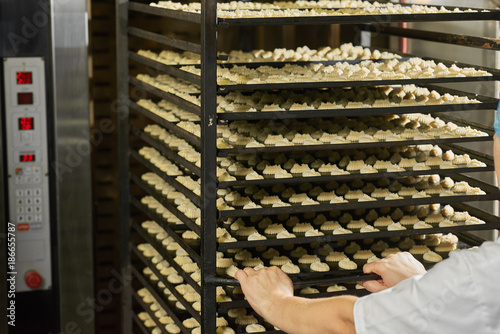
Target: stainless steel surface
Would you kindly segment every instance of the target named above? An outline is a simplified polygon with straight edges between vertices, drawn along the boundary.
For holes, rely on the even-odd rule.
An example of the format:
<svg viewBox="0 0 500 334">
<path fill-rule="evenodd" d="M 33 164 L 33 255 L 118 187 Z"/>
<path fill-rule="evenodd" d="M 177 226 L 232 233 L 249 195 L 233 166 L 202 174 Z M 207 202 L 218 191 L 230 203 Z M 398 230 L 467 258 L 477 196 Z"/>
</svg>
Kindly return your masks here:
<svg viewBox="0 0 500 334">
<path fill-rule="evenodd" d="M 88 40 L 87 0 L 61 1 L 52 0 L 51 4 L 52 16 L 52 43 L 55 111 L 54 124 L 56 152 L 56 163 L 53 167 L 57 177 L 56 188 L 59 203 L 56 214 L 60 224 L 57 232 L 59 241 L 58 270 L 60 281 L 60 314 L 61 332 L 76 331 L 83 333 L 94 333 L 94 308 L 87 300 L 93 300 L 93 265 L 90 158 L 91 146 L 87 134 L 90 128 L 89 119 Z M 104 301 L 96 300 L 97 306 Z"/>
<path fill-rule="evenodd" d="M 413 40 L 409 39 L 408 44 L 408 52 L 412 54 L 433 57 L 491 67 L 498 68 L 500 52 L 494 51 L 470 48 L 460 46 Z M 432 31 L 484 37 L 498 38 L 499 21 L 467 22 L 449 22 L 409 23 L 410 28 Z M 417 1 L 407 1 L 413 3 L 435 5 L 442 5 L 484 8 L 498 8 L 498 4 L 490 0 L 480 0 L 472 2 L 465 0 L 421 0 Z M 499 87 L 498 82 L 483 82 L 475 84 L 464 84 L 442 85 L 445 86 L 493 97 L 499 97 Z M 493 122 L 494 113 L 489 111 L 478 112 L 454 111 L 455 116 L 491 126 Z M 466 147 L 483 152 L 492 152 L 492 143 L 469 143 Z M 476 206 L 491 213 L 498 215 L 498 203 L 494 202 L 476 204 Z M 490 184 L 497 183 L 494 173 L 484 173 L 477 177 Z M 498 231 L 477 233 L 483 238 L 492 240 L 497 238 Z"/>
</svg>

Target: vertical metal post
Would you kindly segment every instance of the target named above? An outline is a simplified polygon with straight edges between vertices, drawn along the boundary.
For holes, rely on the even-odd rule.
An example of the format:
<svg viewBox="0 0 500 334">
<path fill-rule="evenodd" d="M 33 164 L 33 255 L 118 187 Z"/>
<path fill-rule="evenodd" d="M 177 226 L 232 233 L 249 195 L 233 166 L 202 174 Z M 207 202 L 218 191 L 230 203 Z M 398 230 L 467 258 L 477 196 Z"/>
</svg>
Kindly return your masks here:
<svg viewBox="0 0 500 334">
<path fill-rule="evenodd" d="M 90 156 L 92 141 L 87 134 L 90 128 L 89 106 L 88 55 L 88 3 L 84 1 L 45 1 L 51 10 L 51 67 L 53 78 L 53 88 L 47 87 L 47 91 L 52 93 L 54 101 L 54 113 L 48 118 L 53 117 L 53 132 L 48 141 L 54 140 L 55 155 L 48 158 L 65 165 L 76 154 L 79 162 L 68 173 L 53 164 L 49 175 L 52 175 L 51 192 L 54 200 L 51 225 L 56 224 L 57 228 L 52 235 L 57 243 L 57 250 L 55 270 L 58 277 L 58 289 L 60 331 L 66 332 L 71 328 L 89 334 L 94 333 L 94 315 L 86 316 L 80 309 L 87 299 L 94 295 L 92 223 L 91 161 Z"/>
<path fill-rule="evenodd" d="M 5 256 L 7 249 L 7 213 L 5 204 L 7 187 L 3 161 L 0 164 L 0 247 L 1 251 L 0 260 L 0 278 L 0 282 L 6 282 L 7 276 L 5 268 L 7 268 L 7 256 Z M 8 306 L 7 290 L 7 286 L 4 286 L 0 292 L 0 307 L 2 310 L 6 310 Z M 8 333 L 7 321 L 8 319 L 5 315 L 0 321 L 0 333 Z M 3 124 L 2 117 L 0 117 L 0 152 L 4 153 L 3 132 Z M 0 94 L 0 109 L 3 115 L 3 109 L 2 94 Z M 0 80 L 0 92 L 3 92 L 2 88 L 3 80 Z M 2 73 L 0 68 L 0 78 Z"/>
<path fill-rule="evenodd" d="M 129 116 L 128 97 L 129 93 L 128 66 L 128 37 L 127 33 L 128 21 L 128 0 L 117 0 L 116 5 L 117 57 L 116 61 L 117 67 L 117 87 L 118 97 L 114 104 L 117 115 L 118 127 L 117 131 L 118 135 L 118 156 L 120 195 L 119 205 L 120 211 L 119 215 L 120 219 L 120 264 L 121 272 L 126 279 L 123 282 L 121 301 L 122 306 L 121 333 L 132 333 L 132 305 L 130 249 L 131 232 L 130 219 L 130 190 L 129 167 Z"/>
<path fill-rule="evenodd" d="M 201 40 L 202 50 L 201 61 L 202 83 L 201 88 L 202 92 L 201 97 L 202 116 L 201 121 L 202 146 L 201 150 L 202 176 L 201 188 L 202 192 L 202 225 L 203 229 L 202 242 L 202 254 L 203 259 L 202 274 L 202 332 L 208 334 L 215 334 L 216 326 L 216 300 L 215 285 L 209 282 L 216 274 L 216 219 L 217 215 L 216 204 L 217 189 L 216 168 L 216 127 L 217 121 L 216 117 L 217 71 L 216 65 L 217 55 L 217 0 L 201 0 Z"/>
</svg>

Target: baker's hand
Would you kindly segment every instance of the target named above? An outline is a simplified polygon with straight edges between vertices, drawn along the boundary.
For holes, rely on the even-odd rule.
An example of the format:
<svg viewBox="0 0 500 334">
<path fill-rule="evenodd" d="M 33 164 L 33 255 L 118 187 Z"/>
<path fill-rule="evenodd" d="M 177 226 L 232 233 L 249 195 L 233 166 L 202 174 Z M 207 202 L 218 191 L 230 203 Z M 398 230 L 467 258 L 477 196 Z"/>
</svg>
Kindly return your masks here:
<svg viewBox="0 0 500 334">
<path fill-rule="evenodd" d="M 382 280 L 375 280 L 360 282 L 358 283 L 362 285 L 370 292 L 378 292 L 394 286 L 406 279 L 416 275 L 426 274 L 425 267 L 408 252 L 399 252 L 401 253 L 392 254 L 383 259 L 382 260 L 370 263 L 364 265 L 363 269 L 364 273 L 375 273 L 381 276 Z"/>
<path fill-rule="evenodd" d="M 293 297 L 293 285 L 291 280 L 282 270 L 277 267 L 270 267 L 261 269 L 257 271 L 252 268 L 246 268 L 235 273 L 235 278 L 240 282 L 242 290 L 245 295 L 247 300 L 252 308 L 262 317 L 267 318 L 277 311 L 275 306 L 283 302 L 285 298 Z"/>
</svg>

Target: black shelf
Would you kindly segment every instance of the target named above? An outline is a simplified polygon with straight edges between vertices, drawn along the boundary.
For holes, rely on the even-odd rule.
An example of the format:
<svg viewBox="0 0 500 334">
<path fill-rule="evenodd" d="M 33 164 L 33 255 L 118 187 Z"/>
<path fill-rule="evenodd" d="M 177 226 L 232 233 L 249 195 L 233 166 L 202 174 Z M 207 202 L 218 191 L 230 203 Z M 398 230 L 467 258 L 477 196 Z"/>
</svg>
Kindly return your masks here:
<svg viewBox="0 0 500 334">
<path fill-rule="evenodd" d="M 459 143 L 474 142 L 479 142 L 492 141 L 492 135 L 488 135 L 488 136 L 449 138 L 444 139 L 440 138 L 424 140 L 414 140 L 374 142 L 362 143 L 351 143 L 331 144 L 309 145 L 280 146 L 258 147 L 245 148 L 247 147 L 236 148 L 219 149 L 219 156 L 222 157 L 232 154 L 239 154 L 252 153 L 256 154 L 270 152 L 283 152 L 306 151 L 335 150 L 386 147 L 402 146 L 431 144 L 434 145 Z"/>
<path fill-rule="evenodd" d="M 194 174 L 199 177 L 201 176 L 201 169 L 194 164 L 188 161 L 170 149 L 165 145 L 157 141 L 144 132 L 132 126 L 130 128 L 130 132 L 135 135 L 141 139 L 149 145 L 153 147 L 162 153 L 170 160 L 183 167 L 187 169 Z"/>
<path fill-rule="evenodd" d="M 364 233 L 358 233 L 335 235 L 328 235 L 313 237 L 303 237 L 283 239 L 273 239 L 253 241 L 242 241 L 227 243 L 218 243 L 218 251 L 227 251 L 228 249 L 245 248 L 252 248 L 265 246 L 269 247 L 278 246 L 282 246 L 285 244 L 292 244 L 296 245 L 313 243 L 318 242 L 325 242 L 329 243 L 344 240 L 352 241 L 370 238 L 378 239 L 396 237 L 403 237 L 416 235 L 442 233 L 460 233 L 470 231 L 491 230 L 500 228 L 500 218 L 485 213 L 478 210 L 475 217 L 484 220 L 487 224 L 471 225 L 465 225 L 449 227 L 436 227 L 424 229 L 415 229 L 392 231 L 387 231 Z M 466 211 L 473 212 L 474 208 L 468 205 L 464 205 L 459 208 Z M 458 208 L 455 204 L 454 206 Z"/>
<path fill-rule="evenodd" d="M 160 98 L 162 98 L 177 105 L 182 108 L 195 114 L 201 117 L 201 107 L 184 99 L 180 97 L 157 88 L 146 83 L 134 77 L 129 77 L 129 83 L 137 87 Z"/>
<path fill-rule="evenodd" d="M 139 225 L 132 220 L 131 223 L 132 228 L 142 237 L 142 239 L 151 244 L 158 252 L 163 258 L 165 260 L 178 272 L 178 274 L 182 276 L 186 282 L 194 288 L 196 292 L 201 293 L 201 287 L 178 265 L 166 251 L 164 247 L 157 242 L 157 241 L 152 239 Z M 130 248 L 135 252 L 135 247 Z"/>
<path fill-rule="evenodd" d="M 496 75 L 491 76 L 477 77 L 458 77 L 430 78 L 408 79 L 378 80 L 343 81 L 325 81 L 293 83 L 280 83 L 258 84 L 248 84 L 218 85 L 218 89 L 221 94 L 229 91 L 244 90 L 285 90 L 318 88 L 337 87 L 354 87 L 365 86 L 388 85 L 395 85 L 414 84 L 421 85 L 425 84 L 448 83 L 478 82 L 483 81 L 495 81 L 500 79 L 500 76 Z"/>
<path fill-rule="evenodd" d="M 145 215 L 150 219 L 153 220 L 163 228 L 189 255 L 197 264 L 202 264 L 202 258 L 198 253 L 185 243 L 181 236 L 175 232 L 175 230 L 167 224 L 165 222 L 162 218 L 145 206 L 138 200 L 132 197 L 131 200 L 131 204 L 137 208 Z"/>
<path fill-rule="evenodd" d="M 136 160 L 146 167 L 151 171 L 158 175 L 164 180 L 165 180 L 169 183 L 180 192 L 188 198 L 195 204 L 199 207 L 201 207 L 201 198 L 192 191 L 181 184 L 173 177 L 168 175 L 157 167 L 151 163 L 134 150 L 131 150 L 130 155 Z"/>
<path fill-rule="evenodd" d="M 490 12 L 462 13 L 419 14 L 402 14 L 380 15 L 355 15 L 333 16 L 288 17 L 249 18 L 218 18 L 218 28 L 225 28 L 231 26 L 251 26 L 274 25 L 308 25 L 312 24 L 316 25 L 327 24 L 348 24 L 371 23 L 377 23 L 418 22 L 456 21 L 468 21 L 499 20 L 500 15 L 498 10 L 491 10 Z"/>
<path fill-rule="evenodd" d="M 172 204 L 159 194 L 153 189 L 139 178 L 132 174 L 129 178 L 145 192 L 149 195 L 154 197 L 161 204 L 173 214 L 180 219 L 183 223 L 200 236 L 202 236 L 202 232 L 200 227 L 194 223 L 194 221 L 190 219 L 185 215 L 177 209 L 177 207 Z"/>
<path fill-rule="evenodd" d="M 202 20 L 202 15 L 199 13 L 193 13 L 182 11 L 150 6 L 149 4 L 145 4 L 139 3 L 133 1 L 129 1 L 128 5 L 128 9 L 131 11 L 139 12 L 167 18 L 179 20 L 189 22 L 200 24 Z"/>
<path fill-rule="evenodd" d="M 165 128 L 169 131 L 184 139 L 195 146 L 200 147 L 201 145 L 201 138 L 196 136 L 193 134 L 179 127 L 174 123 L 168 121 L 156 114 L 142 107 L 135 102 L 131 101 L 129 103 L 130 108 L 140 113 L 152 121 Z"/>
<path fill-rule="evenodd" d="M 179 327 L 184 334 L 190 334 L 190 332 L 183 326 L 182 322 L 171 309 L 165 301 L 160 297 L 156 291 L 147 281 L 138 270 L 134 267 L 132 267 L 132 273 L 137 280 L 153 295 L 156 300 L 169 315 Z M 152 319 L 157 323 L 158 327 L 163 328 L 159 322 L 154 315 L 149 312 L 151 312 L 148 307 L 144 303 L 140 297 L 134 291 L 133 295 L 137 302 L 150 314 Z M 164 328 L 161 333 L 167 333 Z"/>
<path fill-rule="evenodd" d="M 256 215 L 263 215 L 292 214 L 310 212 L 324 212 L 334 210 L 368 209 L 384 207 L 394 207 L 409 206 L 439 203 L 448 203 L 446 204 L 465 202 L 483 201 L 496 200 L 500 198 L 500 190 L 493 186 L 472 178 L 461 175 L 452 175 L 452 178 L 455 182 L 464 181 L 468 182 L 472 187 L 479 187 L 487 194 L 481 195 L 470 195 L 440 196 L 433 196 L 426 198 L 407 198 L 395 200 L 380 200 L 361 202 L 355 201 L 344 203 L 309 205 L 295 205 L 284 207 L 268 207 L 252 209 L 240 209 L 219 211 L 219 219 L 223 219 L 231 217 L 244 217 Z"/>
<path fill-rule="evenodd" d="M 147 66 L 148 67 L 169 75 L 186 80 L 194 84 L 201 85 L 201 77 L 197 75 L 179 69 L 179 66 L 163 64 L 163 63 L 156 61 L 140 55 L 134 52 L 129 51 L 129 59 L 130 59 Z"/>
<path fill-rule="evenodd" d="M 155 266 L 151 266 L 148 260 L 143 256 L 141 252 L 134 247 L 133 250 L 136 256 L 141 260 L 145 267 L 149 267 L 152 271 L 165 286 L 165 287 L 169 289 L 179 302 L 185 307 L 187 312 L 199 322 L 201 318 L 200 315 L 197 311 L 192 308 L 191 304 L 186 301 L 182 295 L 176 290 L 174 285 L 168 282 L 160 273 Z M 157 292 L 156 290 L 155 288 L 155 292 Z"/>
</svg>

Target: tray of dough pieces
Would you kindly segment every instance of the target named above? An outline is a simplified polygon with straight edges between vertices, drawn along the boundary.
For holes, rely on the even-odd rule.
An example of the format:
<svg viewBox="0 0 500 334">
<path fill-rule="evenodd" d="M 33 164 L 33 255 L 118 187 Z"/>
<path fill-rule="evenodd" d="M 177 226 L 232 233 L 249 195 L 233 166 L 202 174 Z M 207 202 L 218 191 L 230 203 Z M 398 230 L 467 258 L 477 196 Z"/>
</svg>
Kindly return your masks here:
<svg viewBox="0 0 500 334">
<path fill-rule="evenodd" d="M 499 14 L 497 10 L 491 10 L 456 7 L 413 5 L 399 3 L 395 4 L 391 3 L 363 1 L 319 1 L 297 2 L 282 2 L 276 1 L 272 3 L 252 2 L 219 3 L 217 7 L 217 23 L 218 27 L 249 25 L 281 25 L 314 24 L 344 24 L 367 23 L 412 22 L 444 21 L 483 20 L 498 20 Z M 161 1 L 147 5 L 131 2 L 130 10 L 165 17 L 199 23 L 201 22 L 201 4 L 196 2 L 185 4 L 169 1 Z"/>
</svg>

